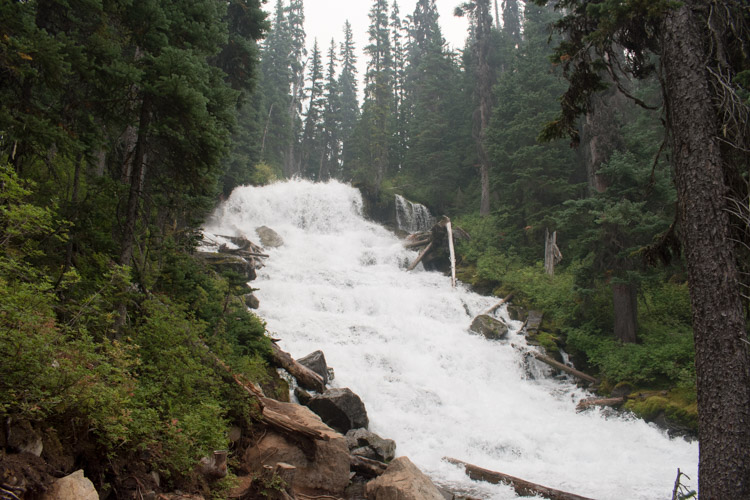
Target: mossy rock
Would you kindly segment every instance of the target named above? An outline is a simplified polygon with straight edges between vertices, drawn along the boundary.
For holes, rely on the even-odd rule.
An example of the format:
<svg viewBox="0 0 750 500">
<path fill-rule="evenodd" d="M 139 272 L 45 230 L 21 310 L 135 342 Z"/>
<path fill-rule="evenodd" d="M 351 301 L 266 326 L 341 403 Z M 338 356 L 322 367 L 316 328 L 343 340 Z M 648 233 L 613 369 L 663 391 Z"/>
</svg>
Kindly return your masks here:
<svg viewBox="0 0 750 500">
<path fill-rule="evenodd" d="M 641 393 L 635 399 L 631 399 L 626 403 L 625 408 L 631 411 L 637 416 L 649 422 L 653 422 L 660 426 L 665 428 L 673 435 L 697 436 L 698 422 L 697 403 L 678 391 L 661 391 L 657 393 Z"/>
</svg>

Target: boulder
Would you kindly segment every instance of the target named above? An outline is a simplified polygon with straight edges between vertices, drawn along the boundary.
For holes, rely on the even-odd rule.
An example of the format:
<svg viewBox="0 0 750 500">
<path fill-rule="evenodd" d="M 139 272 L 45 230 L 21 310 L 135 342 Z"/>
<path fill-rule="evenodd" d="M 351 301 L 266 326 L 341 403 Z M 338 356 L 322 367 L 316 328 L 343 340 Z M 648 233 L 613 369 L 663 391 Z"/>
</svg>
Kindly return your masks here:
<svg viewBox="0 0 750 500">
<path fill-rule="evenodd" d="M 206 263 L 212 267 L 219 273 L 230 272 L 238 275 L 246 281 L 251 281 L 256 279 L 256 271 L 254 266 L 244 258 L 240 256 L 230 254 L 209 252 L 197 252 L 197 255 L 203 259 Z"/>
<path fill-rule="evenodd" d="M 301 405 L 265 400 L 267 405 L 274 411 L 282 414 L 302 425 L 318 430 L 328 437 L 327 441 L 318 440 L 311 442 L 304 440 L 292 440 L 271 430 L 267 431 L 256 445 L 249 448 L 245 454 L 245 466 L 249 473 L 260 476 L 263 472 L 263 466 L 275 467 L 279 461 L 296 467 L 292 486 L 295 491 L 316 491 L 332 495 L 341 495 L 349 483 L 349 453 L 345 438 L 323 423 L 320 418 L 307 408 Z"/>
<path fill-rule="evenodd" d="M 297 359 L 297 362 L 310 369 L 322 377 L 325 385 L 329 382 L 328 373 L 329 373 L 324 354 L 322 351 L 318 350 L 301 358 Z"/>
<path fill-rule="evenodd" d="M 79 469 L 71 474 L 55 481 L 42 497 L 42 500 L 99 500 L 99 496 L 92 482 L 84 476 L 84 471 Z"/>
<path fill-rule="evenodd" d="M 509 328 L 505 323 L 489 315 L 480 315 L 475 317 L 471 324 L 470 329 L 473 332 L 481 335 L 490 340 L 499 340 L 504 338 L 507 336 Z"/>
<path fill-rule="evenodd" d="M 247 307 L 251 309 L 258 309 L 260 304 L 259 299 L 252 293 L 251 293 L 243 295 L 244 302 Z"/>
<path fill-rule="evenodd" d="M 282 246 L 284 243 L 283 239 L 272 229 L 266 226 L 262 226 L 255 229 L 257 234 L 258 234 L 261 244 L 264 248 L 276 248 Z"/>
<path fill-rule="evenodd" d="M 362 456 L 376 460 L 387 462 L 393 459 L 395 455 L 396 443 L 390 439 L 385 439 L 365 429 L 352 429 L 346 433 L 346 437 L 347 445 L 353 454 Z"/>
<path fill-rule="evenodd" d="M 383 474 L 366 485 L 365 491 L 367 500 L 444 500 L 444 497 L 431 480 L 423 473 L 406 457 L 399 457 L 392 461 Z"/>
<path fill-rule="evenodd" d="M 543 318 L 543 312 L 534 310 L 529 310 L 528 315 L 526 329 L 528 333 L 537 333 L 541 326 Z"/>
<path fill-rule="evenodd" d="M 322 394 L 314 396 L 306 405 L 315 413 L 329 426 L 343 434 L 347 433 L 350 429 L 365 428 L 370 424 L 364 404 L 359 397 L 348 388 L 332 388 L 327 390 Z"/>
<path fill-rule="evenodd" d="M 521 306 L 513 304 L 509 304 L 507 307 L 507 311 L 509 316 L 511 320 L 518 321 L 523 321 L 526 319 L 527 313 L 525 308 Z"/>
</svg>

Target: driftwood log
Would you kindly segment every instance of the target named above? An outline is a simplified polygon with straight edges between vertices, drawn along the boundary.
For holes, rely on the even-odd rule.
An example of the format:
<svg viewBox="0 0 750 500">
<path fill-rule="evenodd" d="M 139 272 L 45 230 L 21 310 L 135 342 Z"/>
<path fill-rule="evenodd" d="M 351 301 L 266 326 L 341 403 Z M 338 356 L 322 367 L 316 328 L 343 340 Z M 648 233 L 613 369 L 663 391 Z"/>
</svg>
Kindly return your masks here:
<svg viewBox="0 0 750 500">
<path fill-rule="evenodd" d="M 497 309 L 512 298 L 514 294 L 512 293 L 507 296 L 487 309 L 481 313 L 479 314 L 482 315 L 490 315 Z"/>
<path fill-rule="evenodd" d="M 447 216 L 443 216 L 429 231 L 425 231 L 409 235 L 404 243 L 405 247 L 411 249 L 421 249 L 417 258 L 408 268 L 409 271 L 413 270 L 419 262 L 438 258 L 439 254 L 438 250 L 447 248 L 449 252 L 451 274 L 453 286 L 455 286 L 455 251 L 453 243 L 455 238 L 466 240 L 471 239 L 467 232 L 460 228 L 452 225 L 450 220 Z"/>
<path fill-rule="evenodd" d="M 323 378 L 315 372 L 294 360 L 291 355 L 282 350 L 274 343 L 272 343 L 272 354 L 274 363 L 285 370 L 296 379 L 300 387 L 308 390 L 312 390 L 321 393 L 325 392 L 325 384 Z"/>
<path fill-rule="evenodd" d="M 364 477 L 373 478 L 382 475 L 385 471 L 387 467 L 386 463 L 364 457 L 357 455 L 350 455 L 350 469 Z"/>
<path fill-rule="evenodd" d="M 595 385 L 599 383 L 597 379 L 576 369 L 559 362 L 545 355 L 534 350 L 528 350 L 524 353 L 528 356 L 531 356 L 540 361 L 556 369 L 564 372 L 581 380 Z M 517 349 L 521 350 L 524 349 L 514 344 L 511 345 Z"/>
<path fill-rule="evenodd" d="M 281 403 L 265 396 L 260 387 L 236 373 L 225 363 L 212 352 L 207 345 L 201 343 L 197 345 L 204 351 L 206 355 L 221 371 L 259 405 L 263 419 L 268 425 L 282 433 L 296 439 L 304 439 L 328 441 L 331 437 L 316 429 L 308 427 L 289 417 L 281 411 Z"/>
<path fill-rule="evenodd" d="M 471 479 L 489 482 L 493 484 L 498 484 L 502 483 L 511 486 L 519 496 L 533 496 L 538 495 L 553 500 L 593 500 L 590 498 L 581 496 L 544 486 L 499 472 L 486 469 L 449 457 L 445 457 L 442 459 L 452 464 L 465 467 L 465 472 Z"/>
<path fill-rule="evenodd" d="M 626 396 L 621 397 L 605 398 L 590 398 L 584 399 L 579 402 L 576 407 L 576 411 L 579 412 L 583 411 L 593 406 L 617 406 L 623 404 L 626 400 Z"/>
</svg>

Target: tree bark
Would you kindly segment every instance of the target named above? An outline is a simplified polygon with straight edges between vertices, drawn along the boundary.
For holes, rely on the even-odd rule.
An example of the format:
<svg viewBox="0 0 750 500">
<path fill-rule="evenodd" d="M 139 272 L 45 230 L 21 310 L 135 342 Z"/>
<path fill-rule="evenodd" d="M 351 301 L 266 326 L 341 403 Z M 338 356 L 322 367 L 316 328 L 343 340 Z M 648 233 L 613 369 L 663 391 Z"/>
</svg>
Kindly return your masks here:
<svg viewBox="0 0 750 500">
<path fill-rule="evenodd" d="M 701 5 L 700 0 L 684 0 L 681 6 L 668 12 L 663 23 L 662 58 L 666 90 L 667 118 L 671 133 L 671 142 L 677 189 L 681 234 L 688 272 L 692 308 L 697 382 L 700 444 L 699 477 L 700 496 L 704 499 L 750 498 L 750 364 L 734 249 L 729 237 L 729 223 L 726 204 L 727 187 L 724 182 L 722 154 L 717 136 L 719 129 L 706 62 L 703 34 L 697 12 Z"/>
<path fill-rule="evenodd" d="M 625 343 L 635 343 L 637 340 L 637 297 L 636 288 L 633 284 L 627 283 L 612 283 L 614 315 L 614 333 L 616 338 Z"/>
</svg>

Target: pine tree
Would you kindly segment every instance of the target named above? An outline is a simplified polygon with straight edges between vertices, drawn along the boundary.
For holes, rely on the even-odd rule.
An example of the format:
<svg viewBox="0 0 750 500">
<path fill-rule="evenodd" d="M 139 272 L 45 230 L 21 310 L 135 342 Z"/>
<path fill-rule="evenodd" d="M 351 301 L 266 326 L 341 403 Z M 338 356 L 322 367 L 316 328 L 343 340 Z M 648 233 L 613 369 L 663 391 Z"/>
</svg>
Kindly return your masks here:
<svg viewBox="0 0 750 500">
<path fill-rule="evenodd" d="M 742 88 L 748 65 L 745 37 L 750 21 L 745 3 L 729 0 L 707 3 L 696 0 L 677 2 L 609 2 L 597 3 L 580 0 L 562 0 L 555 5 L 566 13 L 556 26 L 565 36 L 555 52 L 556 60 L 564 66 L 570 85 L 562 99 L 562 115 L 547 127 L 544 137 L 570 135 L 575 144 L 579 141 L 578 118 L 587 109 L 591 96 L 606 86 L 599 72 L 602 67 L 618 68 L 639 79 L 654 73 L 654 55 L 660 56 L 662 86 L 678 196 L 680 237 L 686 260 L 692 305 L 700 439 L 699 488 L 702 498 L 750 498 L 750 426 L 750 360 L 737 257 L 742 250 L 733 242 L 746 236 L 732 228 L 743 221 L 731 221 L 730 199 L 747 200 L 747 183 L 736 183 L 749 145 L 745 131 L 736 127 L 738 112 L 747 113 L 747 104 L 736 96 L 748 88 Z"/>
<path fill-rule="evenodd" d="M 341 139 L 341 115 L 339 83 L 336 78 L 336 45 L 333 38 L 328 53 L 328 59 L 325 88 L 323 119 L 321 135 L 322 142 L 318 180 L 326 180 L 332 177 L 337 177 L 340 173 Z"/>
<path fill-rule="evenodd" d="M 389 163 L 389 152 L 393 123 L 393 67 L 388 18 L 388 5 L 386 0 L 375 0 L 369 14 L 371 24 L 368 31 L 370 43 L 364 50 L 370 57 L 365 78 L 365 100 L 363 105 L 362 116 L 357 129 L 359 135 L 357 139 L 358 155 L 357 161 L 358 177 L 369 185 L 377 194 L 388 171 Z"/>
<path fill-rule="evenodd" d="M 320 135 L 324 108 L 324 86 L 321 57 L 316 38 L 313 45 L 312 60 L 310 68 L 309 85 L 306 92 L 309 97 L 308 107 L 305 119 L 301 147 L 301 158 L 302 164 L 300 173 L 307 178 L 316 179 L 320 170 L 320 160 L 322 152 L 321 139 Z"/>
<path fill-rule="evenodd" d="M 351 180 L 354 168 L 353 146 L 350 141 L 351 135 L 355 128 L 360 116 L 360 110 L 358 100 L 358 86 L 356 50 L 354 43 L 350 21 L 346 21 L 344 28 L 344 41 L 341 45 L 340 50 L 341 71 L 338 81 L 338 85 L 340 96 L 340 138 L 342 145 L 341 159 L 342 169 L 340 176 L 344 180 Z"/>
<path fill-rule="evenodd" d="M 286 111 L 291 125 L 291 132 L 284 158 L 284 172 L 287 177 L 299 174 L 301 169 L 301 160 L 299 156 L 299 148 L 302 125 L 301 119 L 304 88 L 304 78 L 307 52 L 305 47 L 304 16 L 304 6 L 302 0 L 290 0 L 289 6 L 285 9 L 288 40 L 290 52 L 288 56 L 291 84 L 291 98 Z"/>
</svg>

